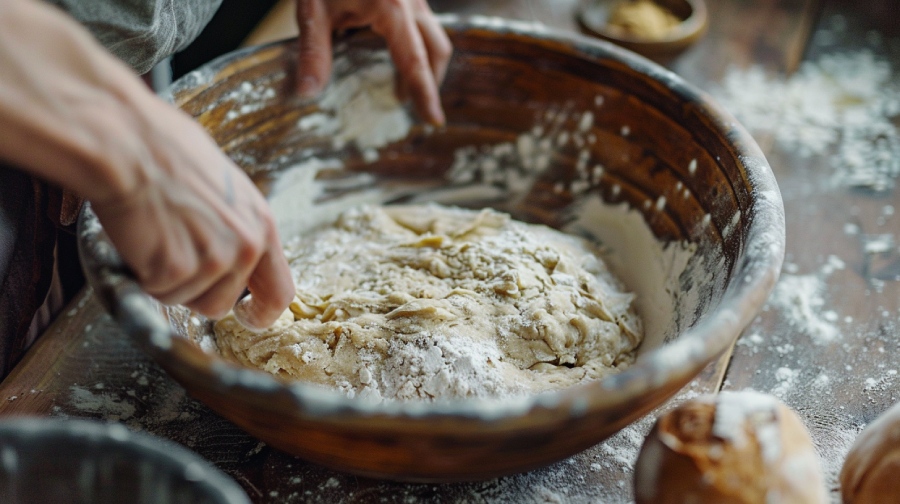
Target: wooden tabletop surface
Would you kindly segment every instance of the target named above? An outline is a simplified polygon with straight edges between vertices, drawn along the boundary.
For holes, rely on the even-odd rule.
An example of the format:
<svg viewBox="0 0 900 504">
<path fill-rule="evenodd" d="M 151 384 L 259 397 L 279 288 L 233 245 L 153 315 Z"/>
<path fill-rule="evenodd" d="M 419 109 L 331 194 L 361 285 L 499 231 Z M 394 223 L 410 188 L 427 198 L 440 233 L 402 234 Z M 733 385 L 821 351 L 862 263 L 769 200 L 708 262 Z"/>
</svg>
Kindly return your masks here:
<svg viewBox="0 0 900 504">
<path fill-rule="evenodd" d="M 895 356 L 900 347 L 900 219 L 900 189 L 873 192 L 825 182 L 834 169 L 829 160 L 836 152 L 804 157 L 779 145 L 769 133 L 755 134 L 774 170 L 784 197 L 787 222 L 787 257 L 780 288 L 791 290 L 788 281 L 809 280 L 822 284 L 814 299 L 802 299 L 808 291 L 795 291 L 796 307 L 771 302 L 743 334 L 732 354 L 712 366 L 663 409 L 693 395 L 723 389 L 752 389 L 774 394 L 800 413 L 813 436 L 837 503 L 835 476 L 852 441 L 863 427 L 900 398 L 900 377 Z M 40 415 L 104 419 L 175 440 L 204 456 L 240 483 L 254 502 L 583 502 L 631 503 L 632 462 L 654 415 L 631 426 L 609 440 L 567 460 L 530 473 L 484 482 L 449 485 L 409 485 L 363 479 L 318 467 L 267 447 L 192 399 L 126 339 L 86 289 L 40 339 L 0 387 L 0 415 Z M 835 0 L 709 0 L 710 28 L 701 42 L 669 64 L 673 70 L 703 89 L 716 92 L 729 68 L 759 65 L 772 72 L 795 73 L 802 61 L 815 61 L 823 56 L 868 48 L 900 70 L 900 5 L 894 0 L 876 0 L 861 3 Z M 574 0 L 432 0 L 435 11 L 510 17 L 537 21 L 566 30 L 577 30 Z M 831 339 L 818 338 L 795 315 L 797 309 L 837 329 Z M 277 28 L 254 33 L 254 42 L 287 35 L 283 17 L 290 14 L 283 7 L 269 25 Z M 883 248 L 867 246 L 875 237 L 888 245 Z"/>
</svg>

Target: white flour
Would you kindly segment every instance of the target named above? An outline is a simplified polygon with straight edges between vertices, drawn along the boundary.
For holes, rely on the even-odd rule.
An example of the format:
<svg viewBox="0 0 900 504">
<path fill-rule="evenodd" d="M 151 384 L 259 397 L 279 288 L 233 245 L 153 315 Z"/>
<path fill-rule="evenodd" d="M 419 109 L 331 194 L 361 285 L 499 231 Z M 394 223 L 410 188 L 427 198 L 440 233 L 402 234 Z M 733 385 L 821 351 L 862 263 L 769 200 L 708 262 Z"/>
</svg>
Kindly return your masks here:
<svg viewBox="0 0 900 504">
<path fill-rule="evenodd" d="M 835 184 L 884 191 L 893 188 L 900 171 L 900 134 L 894 122 L 900 115 L 900 85 L 889 62 L 879 59 L 869 49 L 856 52 L 826 55 L 815 61 L 805 62 L 797 73 L 788 78 L 769 75 L 762 67 L 756 66 L 745 69 L 733 68 L 729 70 L 716 94 L 721 103 L 752 131 L 770 133 L 782 148 L 804 157 L 829 154 Z"/>
<path fill-rule="evenodd" d="M 406 137 L 412 126 L 412 119 L 408 111 L 395 95 L 394 69 L 387 50 L 370 53 L 367 65 L 353 71 L 348 71 L 355 63 L 348 60 L 345 56 L 339 57 L 333 62 L 335 79 L 327 86 L 317 101 L 318 111 L 304 116 L 298 122 L 297 127 L 302 132 L 325 138 L 331 138 L 334 149 L 340 149 L 350 144 L 359 150 L 369 163 L 379 158 L 378 148 Z M 276 72 L 257 82 L 243 82 L 235 89 L 222 97 L 223 103 L 230 106 L 224 117 L 226 122 L 234 122 L 240 128 L 240 120 L 245 116 L 264 109 L 279 98 L 273 86 L 285 77 L 283 72 Z M 241 155 L 237 160 L 253 165 L 254 159 Z"/>
<path fill-rule="evenodd" d="M 826 263 L 817 274 L 801 275 L 783 273 L 780 278 L 768 302 L 767 307 L 779 310 L 790 326 L 805 334 L 818 344 L 829 343 L 841 337 L 841 331 L 837 324 L 839 316 L 836 312 L 826 309 L 825 289 L 827 277 L 835 271 L 845 267 L 843 261 L 831 255 Z M 793 269 L 792 265 L 786 265 L 785 269 L 789 271 Z"/>
<path fill-rule="evenodd" d="M 636 309 L 643 322 L 645 338 L 643 349 L 656 348 L 688 326 L 693 321 L 686 318 L 686 314 L 692 314 L 699 308 L 701 300 L 700 286 L 715 284 L 713 269 L 706 266 L 710 258 L 697 255 L 697 245 L 689 243 L 661 243 L 656 239 L 639 211 L 629 208 L 628 204 L 608 205 L 595 195 L 584 199 L 570 211 L 575 219 L 564 229 L 571 233 L 588 237 L 604 245 L 604 257 L 610 268 L 629 290 L 637 293 Z M 682 276 L 689 277 L 691 288 L 681 288 Z"/>
<path fill-rule="evenodd" d="M 750 390 L 740 392 L 724 391 L 715 396 L 716 410 L 712 431 L 714 435 L 729 442 L 741 449 L 747 448 L 750 442 L 747 435 L 747 425 L 753 428 L 752 432 L 759 444 L 759 449 L 764 461 L 769 465 L 777 462 L 782 453 L 782 449 L 779 428 L 777 423 L 773 421 L 779 403 L 770 396 Z"/>
<path fill-rule="evenodd" d="M 232 102 L 232 108 L 225 114 L 225 122 L 233 121 L 243 116 L 263 109 L 276 98 L 276 91 L 269 85 L 268 81 L 259 83 L 243 82 L 234 90 L 222 97 L 223 101 Z"/>
<path fill-rule="evenodd" d="M 305 116 L 298 121 L 299 130 L 325 137 L 331 137 L 335 150 L 352 143 L 360 150 L 370 163 L 378 158 L 378 148 L 406 137 L 412 125 L 412 120 L 408 112 L 395 96 L 394 70 L 386 50 L 371 55 L 377 62 L 350 73 L 339 72 L 339 68 L 349 63 L 341 58 L 335 62 L 336 74 L 342 75 L 328 86 L 318 101 L 320 112 Z"/>
<path fill-rule="evenodd" d="M 823 279 L 817 275 L 797 275 L 783 274 L 780 279 L 769 301 L 769 305 L 775 307 L 781 311 L 790 326 L 805 334 L 818 343 L 834 341 L 839 335 L 839 329 L 824 317 L 823 312 L 825 301 L 823 294 L 825 283 Z"/>
<path fill-rule="evenodd" d="M 575 111 L 570 107 L 550 107 L 531 129 L 518 135 L 514 142 L 504 142 L 493 145 L 471 146 L 457 149 L 448 178 L 457 185 L 477 181 L 489 186 L 493 184 L 501 185 L 514 194 L 525 194 L 527 189 L 534 181 L 534 177 L 544 173 L 550 166 L 554 156 L 564 147 L 570 144 L 580 150 L 575 166 L 577 176 L 567 186 L 573 194 L 580 194 L 598 185 L 604 172 L 604 166 L 591 162 L 591 146 L 597 142 L 596 135 L 590 132 L 594 124 L 594 110 Z M 557 194 L 568 188 L 561 181 L 553 188 Z M 594 105 L 598 109 L 603 105 L 600 100 Z"/>
<path fill-rule="evenodd" d="M 70 388 L 70 398 L 71 404 L 81 411 L 99 414 L 105 419 L 112 421 L 127 421 L 135 414 L 135 406 L 126 398 L 118 396 L 114 393 L 105 393 L 97 391 L 93 391 L 85 387 L 73 384 Z"/>
<path fill-rule="evenodd" d="M 774 377 L 777 381 L 777 383 L 770 391 L 772 395 L 782 400 L 786 399 L 789 393 L 791 393 L 798 383 L 800 375 L 800 370 L 796 370 L 785 367 L 780 367 L 775 372 Z"/>
</svg>

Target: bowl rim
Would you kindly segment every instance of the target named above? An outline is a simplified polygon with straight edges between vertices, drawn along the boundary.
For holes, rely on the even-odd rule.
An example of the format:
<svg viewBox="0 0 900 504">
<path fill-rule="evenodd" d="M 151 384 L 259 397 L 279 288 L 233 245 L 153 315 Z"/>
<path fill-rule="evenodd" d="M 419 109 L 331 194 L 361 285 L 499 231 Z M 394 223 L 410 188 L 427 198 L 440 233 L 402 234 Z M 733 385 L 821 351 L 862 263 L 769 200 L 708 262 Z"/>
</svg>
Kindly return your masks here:
<svg viewBox="0 0 900 504">
<path fill-rule="evenodd" d="M 743 255 L 733 269 L 734 279 L 724 291 L 718 307 L 675 340 L 648 351 L 625 370 L 596 381 L 559 390 L 511 398 L 475 398 L 427 402 L 367 401 L 317 386 L 298 382 L 287 383 L 264 371 L 241 367 L 208 354 L 175 334 L 158 309 L 158 304 L 142 291 L 103 232 L 98 220 L 86 203 L 78 222 L 78 245 L 88 283 L 115 320 L 135 341 L 171 374 L 162 357 L 183 351 L 182 360 L 196 372 L 192 380 L 220 393 L 227 390 L 250 391 L 259 407 L 270 410 L 288 401 L 298 416 L 317 419 L 379 416 L 411 420 L 445 419 L 495 421 L 516 418 L 536 409 L 565 411 L 579 417 L 591 410 L 627 402 L 660 390 L 672 382 L 685 384 L 732 345 L 761 308 L 777 281 L 785 251 L 784 207 L 775 177 L 758 144 L 737 121 L 708 95 L 669 70 L 637 54 L 608 42 L 580 34 L 548 28 L 544 24 L 491 17 L 440 15 L 441 22 L 451 34 L 477 33 L 489 37 L 515 37 L 581 58 L 613 60 L 662 83 L 678 98 L 698 104 L 698 109 L 713 124 L 722 129 L 744 170 L 755 197 L 751 203 Z M 292 44 L 292 38 L 259 46 L 248 47 L 219 57 L 176 81 L 164 95 L 172 104 L 197 94 L 234 61 Z M 647 411 L 678 391 L 678 387 L 642 410 Z"/>
<path fill-rule="evenodd" d="M 147 433 L 131 431 L 122 424 L 83 419 L 70 419 L 22 416 L 0 419 L 0 439 L 21 441 L 25 449 L 33 449 L 34 442 L 41 439 L 53 440 L 59 443 L 70 440 L 75 446 L 120 447 L 130 456 L 143 459 L 181 473 L 185 481 L 202 488 L 203 492 L 223 504 L 250 504 L 250 499 L 239 485 L 211 463 L 186 447 L 169 440 Z M 95 450 L 85 450 L 92 455 L 99 453 Z"/>
</svg>

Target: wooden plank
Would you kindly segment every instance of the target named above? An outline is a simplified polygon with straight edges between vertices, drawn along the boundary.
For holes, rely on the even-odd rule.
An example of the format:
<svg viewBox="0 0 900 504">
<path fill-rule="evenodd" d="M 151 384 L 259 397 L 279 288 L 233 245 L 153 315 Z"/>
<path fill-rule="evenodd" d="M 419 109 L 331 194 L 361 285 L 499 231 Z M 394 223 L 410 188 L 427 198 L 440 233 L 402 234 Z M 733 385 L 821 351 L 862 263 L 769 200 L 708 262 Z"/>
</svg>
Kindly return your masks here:
<svg viewBox="0 0 900 504">
<path fill-rule="evenodd" d="M 279 0 L 242 43 L 242 46 L 258 45 L 283 39 L 296 36 L 298 31 L 295 15 L 295 0 Z"/>
<path fill-rule="evenodd" d="M 812 434 L 829 477 L 833 502 L 838 502 L 836 474 L 857 431 L 900 398 L 900 382 L 896 360 L 900 314 L 900 257 L 895 246 L 884 254 L 865 253 L 866 236 L 891 235 L 900 239 L 900 220 L 893 209 L 900 209 L 900 192 L 896 189 L 880 193 L 858 190 L 830 182 L 837 169 L 830 163 L 837 150 L 805 159 L 774 144 L 767 155 L 782 189 L 787 217 L 787 264 L 782 276 L 783 289 L 791 282 L 821 283 L 824 305 L 811 307 L 815 322 L 838 329 L 837 338 L 829 341 L 806 320 L 790 313 L 795 307 L 772 303 L 748 329 L 746 338 L 739 342 L 726 378 L 726 389 L 750 388 L 776 394 L 801 414 Z M 812 62 L 825 55 L 868 48 L 892 63 L 895 71 L 900 70 L 900 32 L 895 1 L 883 0 L 857 4 L 832 0 L 825 5 L 806 59 Z M 869 43 L 878 37 L 883 41 L 879 46 Z M 809 296 L 808 289 L 795 293 Z"/>
<path fill-rule="evenodd" d="M 113 324 L 89 294 L 85 293 L 65 316 L 58 321 L 0 387 L 0 415 L 29 414 L 94 418 L 121 421 L 130 427 L 173 439 L 200 453 L 236 479 L 255 502 L 495 502 L 558 501 L 622 503 L 631 501 L 631 470 L 636 453 L 655 415 L 651 415 L 627 428 L 613 438 L 567 460 L 530 473 L 479 483 L 440 486 L 399 484 L 362 479 L 314 466 L 265 446 L 187 396 L 183 390 L 135 348 Z M 808 1 L 776 1 L 726 0 L 711 2 L 714 16 L 710 32 L 698 45 L 673 63 L 675 69 L 702 86 L 718 80 L 732 61 L 756 62 L 787 68 L 803 39 L 801 27 L 814 15 Z M 536 20 L 563 29 L 575 30 L 575 0 L 500 0 L 493 2 L 434 0 L 435 10 Z M 686 398 L 718 390 L 728 362 L 727 356 L 707 369 L 665 409 Z M 261 26 L 260 34 L 282 39 L 281 28 Z M 285 6 L 274 18 L 285 22 Z M 732 367 L 727 376 L 744 376 Z"/>
<path fill-rule="evenodd" d="M 820 8 L 821 0 L 738 0 L 725 2 L 707 1 L 710 23 L 706 38 L 700 40 L 696 46 L 671 65 L 674 70 L 687 79 L 702 86 L 720 81 L 725 72 L 732 66 L 745 67 L 755 63 L 776 71 L 794 71 L 803 53 L 813 24 Z"/>
</svg>

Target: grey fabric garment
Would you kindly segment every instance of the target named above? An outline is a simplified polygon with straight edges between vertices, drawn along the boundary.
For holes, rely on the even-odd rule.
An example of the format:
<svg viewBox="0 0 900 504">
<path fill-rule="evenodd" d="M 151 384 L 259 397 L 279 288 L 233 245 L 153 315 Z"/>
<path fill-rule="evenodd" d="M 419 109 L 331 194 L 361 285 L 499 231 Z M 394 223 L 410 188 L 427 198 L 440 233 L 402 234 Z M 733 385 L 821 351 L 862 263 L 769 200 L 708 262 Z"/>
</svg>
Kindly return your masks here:
<svg viewBox="0 0 900 504">
<path fill-rule="evenodd" d="M 148 72 L 157 62 L 189 45 L 207 24 L 223 0 L 47 0 L 63 9 L 91 31 L 101 44 L 141 74 Z"/>
</svg>

